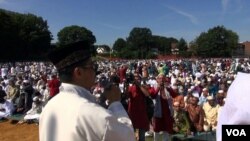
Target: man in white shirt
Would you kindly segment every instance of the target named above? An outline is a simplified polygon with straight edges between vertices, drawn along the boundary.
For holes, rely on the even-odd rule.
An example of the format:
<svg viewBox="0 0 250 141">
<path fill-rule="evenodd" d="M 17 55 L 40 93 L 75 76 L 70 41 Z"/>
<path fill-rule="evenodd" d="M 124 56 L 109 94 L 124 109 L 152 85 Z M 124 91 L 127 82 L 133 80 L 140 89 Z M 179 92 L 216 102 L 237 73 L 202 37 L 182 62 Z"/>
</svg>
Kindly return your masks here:
<svg viewBox="0 0 250 141">
<path fill-rule="evenodd" d="M 39 125 L 39 140 L 42 141 L 135 141 L 135 136 L 131 121 L 129 118 L 120 101 L 121 92 L 120 92 L 119 88 L 113 85 L 105 89 L 104 94 L 109 101 L 110 104 L 107 110 L 100 106 L 96 101 L 94 96 L 89 92 L 95 81 L 95 77 L 96 69 L 94 63 L 91 58 L 91 51 L 92 45 L 85 41 L 81 41 L 59 47 L 54 51 L 49 54 L 49 58 L 57 68 L 62 86 L 60 93 L 50 100 L 44 108 L 40 116 Z"/>
<path fill-rule="evenodd" d="M 4 118 L 8 118 L 6 117 L 11 116 L 14 110 L 14 105 L 9 101 L 5 100 L 3 96 L 0 96 L 0 119 Z"/>
</svg>

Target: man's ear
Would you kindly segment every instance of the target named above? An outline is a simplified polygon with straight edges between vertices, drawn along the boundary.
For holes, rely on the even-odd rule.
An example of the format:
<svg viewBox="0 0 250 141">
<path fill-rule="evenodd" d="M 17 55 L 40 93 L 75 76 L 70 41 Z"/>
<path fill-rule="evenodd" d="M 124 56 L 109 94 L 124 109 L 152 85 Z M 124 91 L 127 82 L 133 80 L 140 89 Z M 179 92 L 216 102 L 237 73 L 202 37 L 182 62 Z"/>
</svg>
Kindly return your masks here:
<svg viewBox="0 0 250 141">
<path fill-rule="evenodd" d="M 83 71 L 84 70 L 78 67 L 75 67 L 73 71 L 73 76 L 77 78 L 78 77 L 82 75 Z"/>
</svg>

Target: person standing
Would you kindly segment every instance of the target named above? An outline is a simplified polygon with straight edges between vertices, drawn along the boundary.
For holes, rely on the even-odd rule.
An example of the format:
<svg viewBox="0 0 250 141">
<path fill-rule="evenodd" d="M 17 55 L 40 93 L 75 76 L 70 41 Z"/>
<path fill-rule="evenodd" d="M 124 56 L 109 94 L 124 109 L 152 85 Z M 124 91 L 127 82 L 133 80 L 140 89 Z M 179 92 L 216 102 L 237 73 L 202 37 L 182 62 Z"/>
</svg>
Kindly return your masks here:
<svg viewBox="0 0 250 141">
<path fill-rule="evenodd" d="M 149 128 L 150 122 L 147 115 L 146 102 L 146 97 L 150 96 L 149 95 L 149 92 L 145 85 L 141 85 L 141 78 L 138 73 L 135 73 L 134 76 L 134 81 L 132 85 L 128 87 L 128 95 L 129 99 L 128 104 L 128 114 L 132 121 L 134 129 L 138 129 L 139 131 L 139 141 L 145 141 L 145 132 L 149 130 Z"/>
<path fill-rule="evenodd" d="M 59 80 L 58 79 L 56 74 L 52 74 L 51 78 L 52 78 L 48 83 L 48 85 L 50 93 L 49 100 L 55 96 L 55 95 L 59 93 L 59 88 L 61 84 Z"/>
<path fill-rule="evenodd" d="M 126 79 L 126 72 L 128 68 L 125 64 L 122 64 L 118 71 L 118 74 L 120 79 L 120 83 L 123 82 L 123 79 Z"/>
<path fill-rule="evenodd" d="M 153 118 L 152 122 L 154 133 L 154 141 L 158 141 L 160 137 L 159 132 L 163 131 L 163 140 L 166 141 L 169 139 L 169 134 L 172 134 L 173 132 L 173 126 L 174 120 L 172 116 L 173 107 L 172 106 L 172 96 L 174 99 L 177 95 L 170 86 L 170 82 L 166 80 L 166 78 L 164 74 L 159 74 L 157 77 L 157 81 L 158 85 L 156 89 L 155 87 L 155 92 L 150 96 L 155 99 L 155 106 Z"/>
<path fill-rule="evenodd" d="M 60 80 L 62 83 L 59 95 L 58 94 L 49 101 L 44 108 L 40 116 L 39 123 L 39 140 L 42 141 L 83 141 L 135 141 L 134 131 L 130 120 L 120 101 L 121 93 L 117 86 L 113 85 L 105 89 L 104 94 L 109 101 L 110 104 L 107 110 L 97 103 L 95 97 L 90 93 L 91 87 L 95 84 L 96 69 L 91 57 L 91 50 L 93 47 L 88 41 L 80 41 L 58 47 L 47 55 L 48 57 L 56 67 L 58 71 Z"/>
</svg>

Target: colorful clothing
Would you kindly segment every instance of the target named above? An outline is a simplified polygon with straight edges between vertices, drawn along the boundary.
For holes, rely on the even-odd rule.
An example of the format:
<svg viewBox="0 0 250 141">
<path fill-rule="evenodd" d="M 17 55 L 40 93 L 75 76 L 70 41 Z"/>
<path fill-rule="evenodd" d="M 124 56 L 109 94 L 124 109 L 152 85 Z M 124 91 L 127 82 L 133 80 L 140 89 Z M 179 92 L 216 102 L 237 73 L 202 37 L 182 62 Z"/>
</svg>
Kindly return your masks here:
<svg viewBox="0 0 250 141">
<path fill-rule="evenodd" d="M 50 92 L 50 97 L 54 97 L 55 95 L 59 93 L 60 82 L 57 78 L 53 78 L 53 79 L 49 81 L 48 85 Z"/>
<path fill-rule="evenodd" d="M 190 120 L 191 124 L 191 130 L 195 132 L 199 132 L 203 131 L 204 119 L 204 112 L 202 108 L 203 107 L 201 107 L 197 105 L 198 106 L 187 105 L 186 109 L 189 115 L 189 117 L 191 121 Z"/>
<path fill-rule="evenodd" d="M 187 115 L 187 112 L 183 110 L 178 111 L 180 112 L 174 111 L 174 117 L 173 115 L 174 121 L 173 128 L 177 127 L 179 130 L 179 132 L 177 133 L 183 134 L 187 133 L 187 130 L 190 130 L 190 122 Z"/>
<path fill-rule="evenodd" d="M 154 115 L 153 120 L 153 128 L 155 132 L 165 131 L 169 133 L 172 133 L 173 131 L 173 123 L 174 121 L 171 115 L 171 110 L 172 104 L 168 103 L 173 99 L 170 97 L 175 97 L 178 95 L 170 88 L 164 88 L 164 90 L 159 90 L 161 89 L 156 88 L 155 93 L 150 96 L 153 96 L 151 97 L 156 99 Z"/>
<path fill-rule="evenodd" d="M 203 105 L 203 109 L 205 114 L 204 121 L 206 121 L 207 122 L 209 127 L 212 126 L 210 127 L 214 130 L 216 129 L 218 114 L 220 106 L 217 104 L 215 106 L 211 106 L 208 102 Z"/>
<path fill-rule="evenodd" d="M 142 129 L 147 130 L 149 130 L 149 120 L 147 116 L 146 105 L 146 98 L 144 94 L 142 92 L 138 86 L 134 85 L 132 85 L 131 87 L 130 85 L 128 92 L 129 98 L 128 109 L 128 113 L 131 120 L 133 124 L 134 128 Z"/>
</svg>

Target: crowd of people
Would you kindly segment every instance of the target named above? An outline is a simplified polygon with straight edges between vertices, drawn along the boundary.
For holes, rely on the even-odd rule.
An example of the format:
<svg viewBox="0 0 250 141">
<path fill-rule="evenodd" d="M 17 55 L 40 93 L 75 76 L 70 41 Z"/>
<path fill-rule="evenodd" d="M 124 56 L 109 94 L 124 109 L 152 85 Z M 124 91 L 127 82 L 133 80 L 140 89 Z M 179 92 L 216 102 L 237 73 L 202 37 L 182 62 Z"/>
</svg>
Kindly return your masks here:
<svg viewBox="0 0 250 141">
<path fill-rule="evenodd" d="M 196 136 L 203 132 L 216 131 L 217 121 L 221 109 L 226 101 L 228 88 L 237 76 L 238 72 L 250 73 L 250 63 L 248 58 L 223 59 L 219 58 L 217 59 L 184 59 L 162 60 L 128 60 L 106 61 L 96 61 L 93 67 L 96 72 L 96 76 L 95 85 L 91 87 L 91 92 L 95 97 L 97 102 L 104 108 L 108 108 L 110 101 L 103 96 L 110 83 L 120 88 L 121 94 L 121 102 L 128 115 L 132 122 L 135 133 L 135 137 L 140 141 L 145 141 L 145 136 L 152 135 L 155 141 L 159 141 L 161 137 L 165 141 L 175 134 L 179 134 Z M 0 94 L 0 119 L 7 119 L 13 115 L 18 114 L 24 115 L 24 118 L 18 123 L 29 122 L 35 122 L 39 124 L 39 116 L 46 104 L 60 92 L 61 84 L 56 67 L 51 62 L 17 62 L 15 63 L 1 63 Z"/>
</svg>

